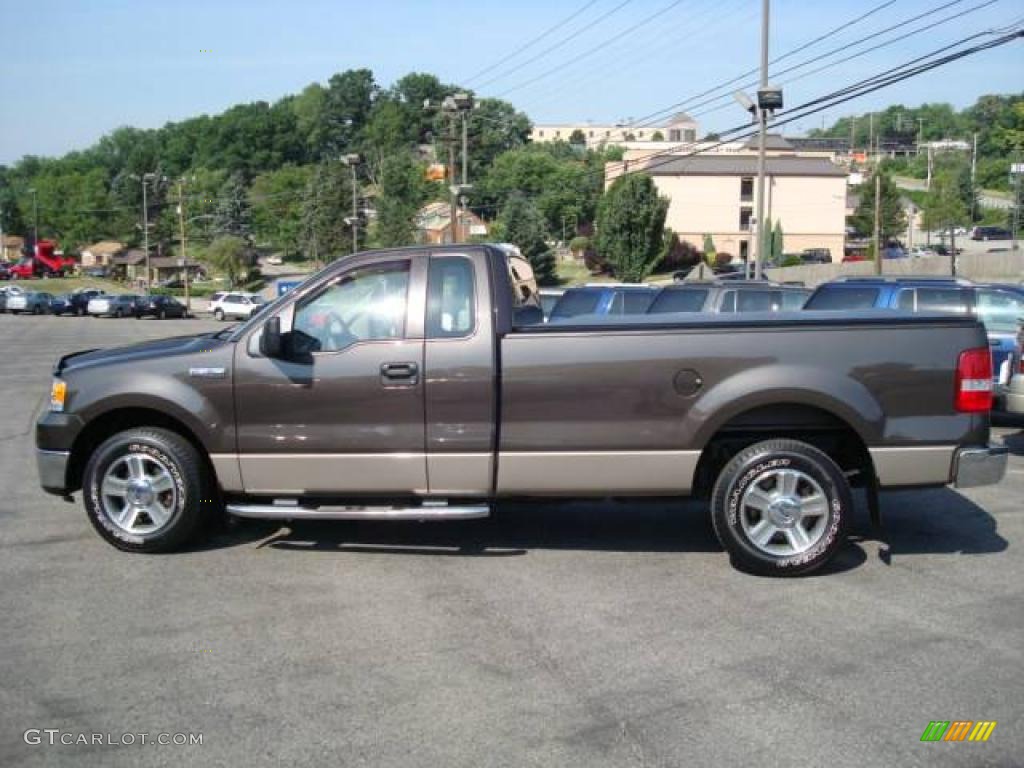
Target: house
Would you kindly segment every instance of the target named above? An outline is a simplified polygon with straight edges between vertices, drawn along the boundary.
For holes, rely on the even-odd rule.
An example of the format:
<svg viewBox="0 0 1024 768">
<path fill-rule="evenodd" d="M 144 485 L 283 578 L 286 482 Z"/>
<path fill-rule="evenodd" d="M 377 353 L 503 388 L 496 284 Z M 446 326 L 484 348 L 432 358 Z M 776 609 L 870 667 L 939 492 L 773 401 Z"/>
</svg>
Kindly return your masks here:
<svg viewBox="0 0 1024 768">
<path fill-rule="evenodd" d="M 12 235 L 4 235 L 0 247 L 0 260 L 9 261 L 16 261 L 22 258 L 22 250 L 26 242 L 23 237 Z"/>
<path fill-rule="evenodd" d="M 581 133 L 588 148 L 596 148 L 603 145 L 660 141 L 672 143 L 692 143 L 696 141 L 699 128 L 698 123 L 686 113 L 677 113 L 668 120 L 657 124 L 643 125 L 626 121 L 613 124 L 579 123 L 537 124 L 533 126 L 530 137 L 531 141 L 540 143 L 559 141 L 569 142 L 577 130 Z"/>
<path fill-rule="evenodd" d="M 702 250 L 704 235 L 711 235 L 717 251 L 744 260 L 753 254 L 752 240 L 756 234 L 755 220 L 758 162 L 756 140 L 747 144 L 739 151 L 726 154 L 668 154 L 637 156 L 628 164 L 610 163 L 606 166 L 606 181 L 610 184 L 627 166 L 629 171 L 641 171 L 650 175 L 659 192 L 670 200 L 666 223 L 682 240 Z M 843 257 L 847 204 L 847 171 L 819 153 L 802 155 L 786 140 L 776 136 L 767 141 L 765 194 L 766 220 L 781 223 L 786 252 L 798 252 L 807 248 L 828 248 L 836 261 Z"/>
<path fill-rule="evenodd" d="M 150 263 L 151 279 L 155 283 L 170 279 L 181 278 L 185 269 L 187 268 L 190 279 L 194 279 L 197 273 L 201 271 L 203 265 L 190 259 L 183 260 L 177 257 L 167 256 L 150 256 Z"/>
<path fill-rule="evenodd" d="M 446 202 L 434 202 L 426 205 L 418 212 L 415 221 L 420 241 L 429 244 L 439 244 L 452 242 L 451 231 L 451 205 Z M 489 232 L 486 222 L 470 210 L 460 209 L 457 214 L 459 227 L 458 234 L 459 241 L 464 242 L 475 236 L 484 236 Z"/>
<path fill-rule="evenodd" d="M 145 276 L 145 252 L 141 249 L 132 249 L 122 251 L 111 257 L 108 264 L 118 276 L 130 282 L 143 281 Z"/>
<path fill-rule="evenodd" d="M 113 257 L 125 251 L 125 245 L 117 241 L 106 240 L 94 243 L 81 249 L 81 265 L 83 268 L 96 267 L 106 267 L 111 266 L 111 261 Z"/>
</svg>

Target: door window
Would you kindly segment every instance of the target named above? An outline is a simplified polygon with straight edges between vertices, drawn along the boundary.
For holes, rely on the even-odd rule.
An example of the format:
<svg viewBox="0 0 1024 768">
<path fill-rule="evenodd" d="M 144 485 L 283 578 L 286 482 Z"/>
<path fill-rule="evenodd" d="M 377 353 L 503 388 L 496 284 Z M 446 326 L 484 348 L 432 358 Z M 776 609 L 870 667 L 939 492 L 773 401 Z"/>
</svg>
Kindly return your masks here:
<svg viewBox="0 0 1024 768">
<path fill-rule="evenodd" d="M 782 311 L 792 311 L 802 309 L 807 299 L 807 294 L 795 291 L 781 291 L 781 297 Z"/>
<path fill-rule="evenodd" d="M 346 273 L 296 309 L 293 325 L 292 342 L 294 351 L 300 355 L 316 352 L 339 351 L 359 341 L 396 339 L 404 337 L 409 277 L 409 261 L 379 264 Z"/>
<path fill-rule="evenodd" d="M 475 328 L 474 266 L 465 257 L 433 257 L 430 261 L 428 279 L 427 338 L 448 338 L 469 336 Z"/>
<path fill-rule="evenodd" d="M 773 304 L 773 291 L 745 290 L 737 293 L 736 300 L 736 312 L 769 312 L 774 311 L 778 308 Z"/>
</svg>

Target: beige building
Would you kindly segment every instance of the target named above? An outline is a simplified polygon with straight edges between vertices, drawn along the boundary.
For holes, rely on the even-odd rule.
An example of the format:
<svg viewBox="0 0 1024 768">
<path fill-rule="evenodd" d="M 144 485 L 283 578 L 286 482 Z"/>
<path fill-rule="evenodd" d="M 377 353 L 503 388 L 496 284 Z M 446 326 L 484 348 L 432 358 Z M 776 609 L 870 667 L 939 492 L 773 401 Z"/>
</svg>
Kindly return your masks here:
<svg viewBox="0 0 1024 768">
<path fill-rule="evenodd" d="M 596 148 L 602 145 L 619 145 L 629 142 L 645 143 L 655 141 L 661 141 L 671 144 L 696 142 L 699 128 L 698 123 L 685 113 L 679 113 L 663 124 L 645 125 L 631 124 L 627 122 L 614 124 L 600 124 L 585 122 L 577 123 L 537 124 L 533 126 L 530 137 L 532 142 L 541 142 L 570 141 L 576 131 L 581 132 L 588 148 Z"/>
<path fill-rule="evenodd" d="M 683 240 L 702 250 L 704 235 L 711 234 L 718 253 L 729 253 L 734 259 L 743 259 L 753 254 L 755 230 L 757 154 L 749 144 L 744 151 L 714 154 L 642 156 L 626 163 L 629 171 L 643 171 L 651 175 L 658 190 L 670 200 L 666 223 Z M 847 205 L 847 171 L 823 157 L 798 154 L 782 138 L 772 137 L 766 163 L 766 219 L 782 222 L 784 252 L 791 253 L 810 248 L 828 248 L 834 261 L 841 261 L 843 254 Z M 607 184 L 623 172 L 623 164 L 609 163 Z"/>
<path fill-rule="evenodd" d="M 25 241 L 23 237 L 12 235 L 4 235 L 0 244 L 0 260 L 7 261 L 19 261 L 22 257 L 22 249 L 25 245 Z"/>
<path fill-rule="evenodd" d="M 101 241 L 82 248 L 81 253 L 81 265 L 83 268 L 96 267 L 106 267 L 111 265 L 111 261 L 113 257 L 125 251 L 126 247 L 123 243 L 116 241 Z"/>
</svg>

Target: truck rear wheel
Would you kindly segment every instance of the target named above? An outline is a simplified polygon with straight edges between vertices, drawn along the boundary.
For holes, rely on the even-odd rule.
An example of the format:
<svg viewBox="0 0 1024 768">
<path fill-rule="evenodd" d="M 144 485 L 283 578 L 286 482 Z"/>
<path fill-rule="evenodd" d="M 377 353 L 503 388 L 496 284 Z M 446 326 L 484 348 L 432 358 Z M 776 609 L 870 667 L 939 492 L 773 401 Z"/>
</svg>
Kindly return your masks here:
<svg viewBox="0 0 1024 768">
<path fill-rule="evenodd" d="M 718 476 L 711 497 L 712 520 L 716 534 L 737 567 L 756 574 L 786 576 L 809 573 L 826 564 L 844 543 L 847 518 L 852 510 L 852 496 L 845 475 L 829 456 L 815 447 L 796 440 L 776 439 L 753 444 L 732 458 Z"/>
<path fill-rule="evenodd" d="M 183 546 L 197 533 L 215 498 L 211 480 L 195 447 L 183 437 L 168 430 L 156 428 L 137 428 L 116 434 L 105 441 L 92 455 L 85 469 L 83 488 L 84 501 L 90 521 L 101 536 L 118 549 L 143 553 L 170 551 Z"/>
</svg>

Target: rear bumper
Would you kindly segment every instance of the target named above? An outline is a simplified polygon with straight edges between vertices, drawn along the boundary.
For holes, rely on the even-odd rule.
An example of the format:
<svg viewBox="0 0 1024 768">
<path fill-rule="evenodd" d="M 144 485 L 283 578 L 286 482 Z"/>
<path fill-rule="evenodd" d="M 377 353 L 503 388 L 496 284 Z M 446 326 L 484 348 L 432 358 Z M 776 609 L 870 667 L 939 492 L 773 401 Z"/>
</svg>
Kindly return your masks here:
<svg viewBox="0 0 1024 768">
<path fill-rule="evenodd" d="M 968 488 L 996 484 L 1002 480 L 1006 471 L 1008 459 L 1008 447 L 991 445 L 961 448 L 956 452 L 953 471 L 954 485 L 958 488 Z"/>
<path fill-rule="evenodd" d="M 58 495 L 67 495 L 67 467 L 70 456 L 70 451 L 54 451 L 37 449 L 37 467 L 41 486 L 46 492 Z"/>
</svg>

